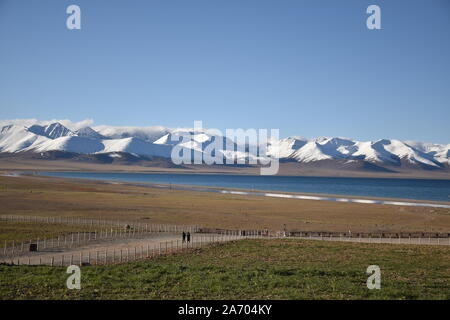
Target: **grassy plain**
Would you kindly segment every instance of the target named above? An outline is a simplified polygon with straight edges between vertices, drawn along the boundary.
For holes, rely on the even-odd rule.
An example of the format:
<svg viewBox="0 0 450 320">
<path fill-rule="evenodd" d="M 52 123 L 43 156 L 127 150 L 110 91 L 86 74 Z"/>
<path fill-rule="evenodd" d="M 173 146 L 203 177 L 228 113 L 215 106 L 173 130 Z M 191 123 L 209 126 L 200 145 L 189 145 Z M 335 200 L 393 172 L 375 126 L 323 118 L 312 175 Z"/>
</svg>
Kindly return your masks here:
<svg viewBox="0 0 450 320">
<path fill-rule="evenodd" d="M 81 290 L 69 290 L 65 288 L 66 268 L 37 266 L 14 266 L 0 265 L 0 299 L 450 299 L 450 247 L 391 245 L 327 242 L 308 240 L 276 239 L 272 240 L 244 240 L 148 260 L 118 265 L 81 267 Z M 381 290 L 368 290 L 366 286 L 367 277 L 366 268 L 373 263 L 381 267 Z"/>
<path fill-rule="evenodd" d="M 54 224 L 49 223 L 21 222 L 0 221 L 0 247 L 4 246 L 6 240 L 7 245 L 11 245 L 11 241 L 13 240 L 17 243 L 34 239 L 46 239 L 55 238 L 69 233 L 80 232 L 92 232 L 96 230 L 95 227 L 76 225 Z"/>
<path fill-rule="evenodd" d="M 241 195 L 237 195 L 151 188 L 147 187 L 106 184 L 92 181 L 81 181 L 56 178 L 28 176 L 16 177 L 0 176 L 0 214 L 78 217 L 84 217 L 105 219 L 134 220 L 146 223 L 193 224 L 208 227 L 243 229 L 241 228 L 281 230 L 285 227 L 289 230 L 358 232 L 383 231 L 421 231 L 450 232 L 450 209 L 367 204 L 275 198 Z"/>
</svg>

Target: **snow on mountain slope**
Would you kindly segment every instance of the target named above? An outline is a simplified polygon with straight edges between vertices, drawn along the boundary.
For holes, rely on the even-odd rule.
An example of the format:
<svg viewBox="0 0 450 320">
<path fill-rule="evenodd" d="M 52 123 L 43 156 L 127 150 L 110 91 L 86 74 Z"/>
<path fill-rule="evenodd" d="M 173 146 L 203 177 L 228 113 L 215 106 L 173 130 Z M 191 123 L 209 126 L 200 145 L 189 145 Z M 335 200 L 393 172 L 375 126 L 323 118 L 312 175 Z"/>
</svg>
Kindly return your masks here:
<svg viewBox="0 0 450 320">
<path fill-rule="evenodd" d="M 263 158 L 258 156 L 256 146 L 255 149 L 247 145 L 238 146 L 236 143 L 227 137 L 219 136 L 207 129 L 199 131 L 195 131 L 192 129 L 181 128 L 173 130 L 153 143 L 174 147 L 173 146 L 177 145 L 183 149 L 183 152 L 188 152 L 193 158 L 198 157 L 200 160 L 203 156 L 202 154 L 206 152 L 208 156 L 215 157 L 222 160 L 225 163 L 230 160 L 240 163 L 250 162 L 255 163 Z M 181 153 L 177 156 L 182 157 Z"/>
<path fill-rule="evenodd" d="M 362 160 L 374 163 L 381 163 L 395 165 L 400 165 L 401 160 L 409 161 L 410 163 L 435 167 L 439 167 L 444 163 L 449 163 L 449 153 L 448 148 L 438 145 L 432 147 L 428 146 L 428 154 L 422 151 L 398 140 L 381 140 L 374 142 L 362 142 L 349 139 L 339 138 L 327 138 L 323 137 L 318 139 L 305 140 L 303 144 L 297 150 L 293 150 L 289 157 L 305 163 L 317 161 L 333 159 Z M 280 157 L 284 157 L 293 149 L 292 144 L 293 139 L 285 139 L 280 141 L 281 148 Z"/>
<path fill-rule="evenodd" d="M 57 138 L 53 140 L 45 141 L 37 145 L 33 145 L 23 151 L 32 151 L 39 152 L 52 151 L 56 150 L 76 153 L 87 154 L 100 152 L 104 149 L 104 145 L 100 141 L 82 137 L 74 136 L 63 137 Z"/>
<path fill-rule="evenodd" d="M 272 156 L 276 155 L 280 158 L 287 158 L 293 154 L 293 152 L 299 149 L 305 145 L 308 141 L 307 139 L 299 137 L 291 137 L 275 141 L 271 141 L 267 149 L 267 154 Z"/>
<path fill-rule="evenodd" d="M 395 155 L 401 159 L 406 159 L 411 162 L 428 165 L 430 166 L 439 167 L 439 165 L 436 160 L 422 152 L 398 140 L 383 140 L 384 149 L 390 153 Z"/>
<path fill-rule="evenodd" d="M 94 130 L 90 127 L 83 127 L 83 128 L 76 130 L 75 133 L 77 136 L 82 137 L 93 139 L 106 139 L 106 137 L 105 137 Z"/>
<path fill-rule="evenodd" d="M 353 140 L 341 138 L 326 138 L 324 137 L 316 139 L 317 144 L 322 152 L 327 155 L 334 159 L 343 159 L 350 158 L 356 150 L 355 147 L 355 143 Z"/>
<path fill-rule="evenodd" d="M 208 151 L 215 149 L 216 152 L 221 155 L 222 158 L 246 159 L 253 158 L 257 155 L 244 156 L 245 152 L 239 151 L 235 143 L 225 137 L 214 135 L 207 130 L 201 131 L 197 131 L 182 129 L 176 129 L 165 135 L 153 143 L 174 147 L 176 145 L 183 148 L 187 153 L 190 149 L 193 157 L 200 155 L 207 150 L 209 155 L 211 152 L 213 157 L 216 153 Z M 224 150 L 231 146 L 233 150 Z M 221 139 L 218 141 L 215 139 Z"/>
<path fill-rule="evenodd" d="M 438 150 L 432 152 L 433 154 L 434 159 L 441 163 L 445 163 L 449 165 L 450 165 L 450 144 L 443 147 Z"/>
<path fill-rule="evenodd" d="M 450 164 L 450 144 L 446 145 L 442 145 L 430 143 L 426 143 L 411 141 L 405 141 L 405 143 L 415 149 L 420 151 L 424 153 L 429 157 L 433 158 L 437 161 L 441 163 L 445 163 Z"/>
<path fill-rule="evenodd" d="M 28 131 L 25 127 L 13 125 L 3 127 L 0 131 L 0 152 L 10 152 L 12 153 L 20 151 L 29 147 L 36 143 L 38 144 L 46 141 L 51 139 L 46 137 L 40 136 Z"/>
<path fill-rule="evenodd" d="M 360 158 L 367 161 L 371 162 L 382 163 L 386 163 L 394 165 L 400 165 L 400 159 L 396 156 L 385 150 L 382 142 L 378 141 L 379 142 L 368 142 L 356 142 L 355 145 L 356 151 L 352 155 L 356 158 Z"/>
<path fill-rule="evenodd" d="M 96 126 L 92 128 L 100 134 L 105 137 L 112 139 L 120 139 L 133 137 L 138 138 L 145 141 L 153 142 L 160 138 L 166 134 L 169 133 L 169 129 L 162 127 L 158 126 L 150 127 L 125 127 L 103 126 Z"/>
<path fill-rule="evenodd" d="M 193 148 L 200 148 L 200 145 L 207 142 L 211 140 L 211 136 L 201 132 L 196 133 L 187 131 L 174 131 L 163 136 L 154 142 L 155 144 L 159 144 L 176 145 L 184 140 L 183 144 L 187 147 L 189 144 Z M 188 139 L 189 143 L 185 141 Z"/>
<path fill-rule="evenodd" d="M 43 121 L 34 123 L 27 119 L 26 125 L 13 124 L 0 127 L 0 152 L 19 152 L 23 151 L 40 152 L 57 150 L 78 153 L 99 153 L 116 152 L 131 153 L 136 155 L 151 156 L 170 158 L 173 146 L 180 144 L 193 155 L 211 151 L 211 146 L 217 146 L 218 155 L 228 159 L 256 159 L 257 155 L 250 145 L 241 150 L 234 141 L 222 136 L 216 136 L 211 130 L 203 129 L 194 132 L 192 128 L 171 129 L 160 127 L 137 128 L 133 127 L 115 127 L 99 126 L 94 128 L 84 125 L 73 126 L 71 130 L 57 121 Z M 450 144 L 446 145 L 397 140 L 359 141 L 345 138 L 325 137 L 310 139 L 295 136 L 279 140 L 271 140 L 267 151 L 270 156 L 277 154 L 282 159 L 290 159 L 305 163 L 326 160 L 364 161 L 379 165 L 389 165 L 400 166 L 407 163 L 425 168 L 442 168 L 450 166 Z M 187 134 L 191 136 L 186 140 L 182 141 L 181 136 Z M 227 144 L 233 146 L 233 150 L 227 150 Z M 243 150 L 253 152 L 249 156 Z"/>
<path fill-rule="evenodd" d="M 335 159 L 354 159 L 353 154 L 358 150 L 355 146 L 355 141 L 349 139 L 339 138 L 332 138 L 323 137 L 304 141 L 306 142 L 291 154 L 290 157 L 300 162 L 309 163 L 307 162 Z"/>
<path fill-rule="evenodd" d="M 297 150 L 292 153 L 291 158 L 295 159 L 299 162 L 301 162 L 308 163 L 308 162 L 324 160 L 332 159 L 332 156 L 325 153 L 322 149 L 322 148 L 321 144 L 316 141 L 309 141 L 303 146 Z"/>
<path fill-rule="evenodd" d="M 104 146 L 103 152 L 125 152 L 138 155 L 153 156 L 161 157 L 170 158 L 171 152 L 171 146 L 151 143 L 137 138 L 125 138 L 123 139 L 117 139 L 103 140 L 102 142 Z"/>
<path fill-rule="evenodd" d="M 108 140 L 96 139 L 94 137 L 103 137 L 91 128 L 75 132 L 72 132 L 60 124 L 51 124 L 47 126 L 41 126 L 35 125 L 28 128 L 21 126 L 11 125 L 0 128 L 0 152 L 12 152 L 10 153 L 25 151 L 43 152 L 48 151 L 63 151 L 87 154 L 92 153 L 115 152 L 127 152 L 142 155 L 166 157 L 170 157 L 170 153 L 171 147 L 158 145 L 141 140 L 137 138 L 113 139 Z"/>
<path fill-rule="evenodd" d="M 51 139 L 54 139 L 65 136 L 71 136 L 75 134 L 70 130 L 61 124 L 57 122 L 45 126 L 35 125 L 34 125 L 28 128 L 28 131 L 41 136 L 45 136 Z"/>
</svg>

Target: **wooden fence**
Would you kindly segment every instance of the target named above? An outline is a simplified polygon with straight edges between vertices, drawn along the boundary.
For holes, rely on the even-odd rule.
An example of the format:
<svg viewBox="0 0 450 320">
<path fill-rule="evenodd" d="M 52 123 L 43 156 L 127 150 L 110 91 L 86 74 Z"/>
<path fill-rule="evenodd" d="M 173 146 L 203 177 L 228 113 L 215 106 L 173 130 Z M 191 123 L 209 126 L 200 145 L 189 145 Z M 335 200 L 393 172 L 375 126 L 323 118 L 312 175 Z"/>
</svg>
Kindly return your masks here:
<svg viewBox="0 0 450 320">
<path fill-rule="evenodd" d="M 132 229 L 145 230 L 149 232 L 196 232 L 199 226 L 191 225 L 160 224 L 147 223 L 125 220 L 92 219 L 88 218 L 64 217 L 49 217 L 35 216 L 13 215 L 0 215 L 0 221 L 24 222 L 45 223 L 49 223 L 73 225 L 81 225 L 95 227 L 95 226 L 102 227 L 112 227 L 123 228 L 127 226 Z"/>
<path fill-rule="evenodd" d="M 165 241 L 151 245 L 149 244 L 118 249 L 102 250 L 85 250 L 75 254 L 71 253 L 65 253 L 55 254 L 47 253 L 43 256 L 12 257 L 3 261 L 12 265 L 37 265 L 60 266 L 77 265 L 82 266 L 97 265 L 114 264 L 134 261 L 152 258 L 164 255 L 170 254 L 221 243 L 243 239 L 239 236 L 225 235 L 210 235 L 208 236 L 197 236 L 190 242 L 183 242 L 179 240 Z"/>
</svg>

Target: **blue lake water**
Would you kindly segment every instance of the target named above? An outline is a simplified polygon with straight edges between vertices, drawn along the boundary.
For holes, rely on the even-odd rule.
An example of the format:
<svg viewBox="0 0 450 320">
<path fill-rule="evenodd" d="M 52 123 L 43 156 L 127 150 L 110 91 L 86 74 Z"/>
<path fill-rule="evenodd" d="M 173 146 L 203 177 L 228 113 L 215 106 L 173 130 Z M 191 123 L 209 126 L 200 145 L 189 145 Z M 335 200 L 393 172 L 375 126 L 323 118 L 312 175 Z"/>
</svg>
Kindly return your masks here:
<svg viewBox="0 0 450 320">
<path fill-rule="evenodd" d="M 163 174 L 141 173 L 111 173 L 89 172 L 40 172 L 41 175 L 57 177 L 93 179 L 98 180 L 108 180 L 126 182 L 153 183 L 210 187 L 255 190 L 309 193 L 389 198 L 442 201 L 450 202 L 450 180 L 406 179 L 360 178 L 320 177 L 274 176 L 230 175 L 216 174 Z"/>
</svg>

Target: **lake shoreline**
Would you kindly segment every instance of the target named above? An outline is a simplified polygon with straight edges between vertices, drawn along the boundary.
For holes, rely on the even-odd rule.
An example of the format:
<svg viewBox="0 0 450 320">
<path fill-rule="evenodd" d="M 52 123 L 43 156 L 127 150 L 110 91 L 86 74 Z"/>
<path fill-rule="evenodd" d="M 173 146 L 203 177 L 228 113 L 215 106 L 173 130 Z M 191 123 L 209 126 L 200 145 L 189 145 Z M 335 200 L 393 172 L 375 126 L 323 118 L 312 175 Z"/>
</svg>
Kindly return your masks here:
<svg viewBox="0 0 450 320">
<path fill-rule="evenodd" d="M 132 220 L 148 223 L 198 225 L 210 228 L 239 229 L 267 229 L 280 230 L 286 227 L 290 230 L 312 231 L 363 232 L 447 232 L 450 224 L 450 209 L 414 206 L 380 205 L 352 202 L 322 201 L 300 199 L 246 195 L 217 192 L 203 192 L 152 187 L 148 184 L 140 184 L 128 185 L 115 182 L 111 183 L 97 180 L 58 178 L 42 176 L 24 175 L 20 176 L 0 176 L 0 199 L 7 214 L 50 216 L 61 216 L 65 217 Z"/>
<path fill-rule="evenodd" d="M 377 197 L 326 193 L 314 193 L 276 190 L 254 189 L 231 187 L 226 187 L 204 186 L 173 183 L 143 182 L 105 179 L 72 177 L 65 177 L 49 175 L 45 175 L 44 171 L 37 174 L 31 174 L 36 177 L 42 177 L 75 180 L 80 183 L 96 183 L 115 184 L 127 186 L 181 190 L 204 192 L 226 193 L 240 195 L 273 197 L 306 200 L 346 202 L 354 203 L 375 204 L 402 206 L 417 206 L 443 208 L 450 208 L 450 202 L 430 200 L 422 200 L 403 198 Z"/>
</svg>

